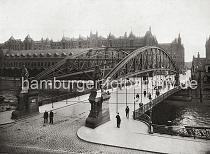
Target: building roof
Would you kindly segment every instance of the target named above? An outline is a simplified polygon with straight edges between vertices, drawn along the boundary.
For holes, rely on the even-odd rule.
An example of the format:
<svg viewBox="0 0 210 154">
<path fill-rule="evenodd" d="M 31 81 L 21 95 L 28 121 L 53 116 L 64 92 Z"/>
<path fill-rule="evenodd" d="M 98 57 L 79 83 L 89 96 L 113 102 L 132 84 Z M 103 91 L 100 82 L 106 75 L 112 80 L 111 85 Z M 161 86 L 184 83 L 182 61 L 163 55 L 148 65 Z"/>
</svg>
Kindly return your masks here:
<svg viewBox="0 0 210 154">
<path fill-rule="evenodd" d="M 62 57 L 64 56 L 77 54 L 82 52 L 86 50 L 90 50 L 92 48 L 76 48 L 72 49 L 54 49 L 38 50 L 13 50 L 3 49 L 3 52 L 4 56 L 11 57 L 13 56 L 20 57 L 18 56 L 27 57 L 25 56 L 30 57 L 48 57 L 52 55 L 58 57 Z"/>
<path fill-rule="evenodd" d="M 197 58 L 193 57 L 192 66 L 195 70 L 203 70 L 206 64 L 210 64 L 210 60 L 209 60 L 206 58 Z"/>
<path fill-rule="evenodd" d="M 62 41 L 71 41 L 71 38 L 63 36 L 62 39 Z"/>
<path fill-rule="evenodd" d="M 8 39 L 11 40 L 15 40 L 13 36 L 12 36 Z"/>
<path fill-rule="evenodd" d="M 159 46 L 164 49 L 166 50 L 170 48 L 171 47 L 171 43 L 159 43 Z"/>
</svg>

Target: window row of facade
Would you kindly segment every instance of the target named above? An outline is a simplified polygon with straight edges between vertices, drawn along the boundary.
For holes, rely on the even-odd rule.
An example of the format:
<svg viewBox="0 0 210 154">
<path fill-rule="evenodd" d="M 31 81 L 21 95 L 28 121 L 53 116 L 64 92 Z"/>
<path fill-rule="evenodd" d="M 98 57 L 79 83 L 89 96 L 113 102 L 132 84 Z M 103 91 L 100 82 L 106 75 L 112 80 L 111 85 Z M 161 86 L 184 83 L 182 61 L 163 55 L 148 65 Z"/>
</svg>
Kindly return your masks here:
<svg viewBox="0 0 210 154">
<path fill-rule="evenodd" d="M 55 61 L 48 61 L 44 62 L 36 61 L 28 62 L 24 62 L 12 61 L 10 62 L 9 60 L 8 62 L 4 62 L 2 67 L 5 68 L 9 67 L 10 68 L 22 68 L 23 64 L 24 65 L 28 68 L 30 69 L 31 68 L 35 68 L 46 67 L 46 68 L 50 66 L 55 64 L 57 62 Z"/>
</svg>

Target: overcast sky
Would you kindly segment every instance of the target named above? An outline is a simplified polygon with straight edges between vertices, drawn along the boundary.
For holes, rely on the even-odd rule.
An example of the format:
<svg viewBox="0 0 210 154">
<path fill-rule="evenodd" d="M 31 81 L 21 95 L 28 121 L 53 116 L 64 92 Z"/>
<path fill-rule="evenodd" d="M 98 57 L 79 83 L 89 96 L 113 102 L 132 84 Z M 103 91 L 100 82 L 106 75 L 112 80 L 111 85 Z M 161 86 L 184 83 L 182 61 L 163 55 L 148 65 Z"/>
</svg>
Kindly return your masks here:
<svg viewBox="0 0 210 154">
<path fill-rule="evenodd" d="M 191 61 L 193 55 L 197 55 L 198 50 L 201 54 L 201 56 L 205 56 L 205 45 L 206 39 L 210 34 L 210 0 L 0 0 L 0 42 L 7 41 L 12 34 L 16 38 L 24 39 L 28 33 L 35 40 L 40 40 L 42 36 L 43 38 L 49 37 L 56 41 L 61 39 L 63 34 L 68 37 L 78 37 L 80 33 L 83 37 L 89 35 L 91 29 L 94 33 L 97 29 L 99 35 L 107 36 L 110 31 L 117 36 L 123 35 L 125 31 L 129 32 L 132 30 L 137 36 L 143 36 L 150 26 L 152 27 L 152 32 L 157 38 L 158 42 L 171 42 L 180 32 L 185 49 L 185 61 Z"/>
</svg>

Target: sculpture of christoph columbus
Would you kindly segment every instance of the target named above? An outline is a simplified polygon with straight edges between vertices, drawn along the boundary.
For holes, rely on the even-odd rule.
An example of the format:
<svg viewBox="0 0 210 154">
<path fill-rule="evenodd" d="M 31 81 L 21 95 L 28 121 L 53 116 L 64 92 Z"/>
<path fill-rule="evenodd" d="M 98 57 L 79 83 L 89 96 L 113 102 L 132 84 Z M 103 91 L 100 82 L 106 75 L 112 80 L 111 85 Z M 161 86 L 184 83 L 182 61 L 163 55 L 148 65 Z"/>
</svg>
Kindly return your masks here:
<svg viewBox="0 0 210 154">
<path fill-rule="evenodd" d="M 28 80 L 29 74 L 29 73 L 26 67 L 24 66 L 26 65 L 23 65 L 21 73 L 21 78 L 22 76 L 24 80 Z"/>
<path fill-rule="evenodd" d="M 98 83 L 96 82 L 102 78 L 102 72 L 97 64 L 95 67 L 95 70 L 93 75 L 94 85 L 94 89 L 95 87 L 97 90 L 98 85 L 101 89 L 101 83 Z"/>
</svg>

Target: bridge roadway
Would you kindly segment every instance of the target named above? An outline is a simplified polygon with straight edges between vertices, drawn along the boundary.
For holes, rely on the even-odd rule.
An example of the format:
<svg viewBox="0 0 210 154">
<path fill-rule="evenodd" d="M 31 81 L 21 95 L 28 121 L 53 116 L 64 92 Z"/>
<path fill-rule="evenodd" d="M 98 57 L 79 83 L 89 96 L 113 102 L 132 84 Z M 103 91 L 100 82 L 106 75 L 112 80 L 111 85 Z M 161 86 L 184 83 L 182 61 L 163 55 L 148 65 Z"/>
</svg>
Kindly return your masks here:
<svg viewBox="0 0 210 154">
<path fill-rule="evenodd" d="M 152 78 L 153 77 L 149 77 L 149 84 L 147 85 L 143 83 L 142 86 L 142 92 L 141 89 L 141 80 L 140 78 L 136 79 L 131 79 L 132 81 L 136 80 L 134 81 L 139 82 L 135 85 L 127 86 L 127 91 L 125 87 L 119 88 L 114 87 L 114 88 L 107 90 L 108 91 L 111 93 L 110 103 L 110 107 L 111 113 L 115 113 L 121 111 L 121 108 L 125 108 L 122 110 L 124 111 L 127 103 L 128 107 L 129 105 L 130 111 L 134 111 L 134 103 L 135 105 L 135 109 L 137 109 L 139 108 L 139 104 L 141 101 L 142 100 L 142 103 L 145 105 L 149 103 L 150 101 L 148 97 L 144 97 L 142 93 L 142 97 L 141 95 L 141 91 L 143 94 L 143 90 L 146 90 L 147 92 L 152 94 L 152 98 L 155 99 L 156 97 L 155 91 L 154 88 L 155 84 L 152 87 Z M 72 104 L 79 103 L 77 102 L 84 103 L 89 103 L 88 98 L 89 98 L 89 94 L 87 94 L 82 96 L 81 96 L 53 103 L 54 104 L 47 104 L 39 107 L 39 112 L 42 113 L 46 110 L 48 111 L 51 110 L 64 107 L 69 105 Z M 174 89 L 173 85 L 172 87 L 171 85 L 169 89 L 167 85 L 166 88 L 160 90 L 160 95 L 164 94 L 165 93 L 170 90 Z M 153 81 L 154 84 L 155 82 L 155 80 L 159 82 L 161 77 L 163 80 L 163 76 L 154 76 L 153 79 L 154 83 Z M 98 89 L 97 97 L 100 97 L 101 95 L 100 89 L 99 91 Z M 136 95 L 138 93 L 139 95 L 139 99 L 135 99 Z M 134 99 L 135 100 L 135 104 L 134 101 Z"/>
</svg>

